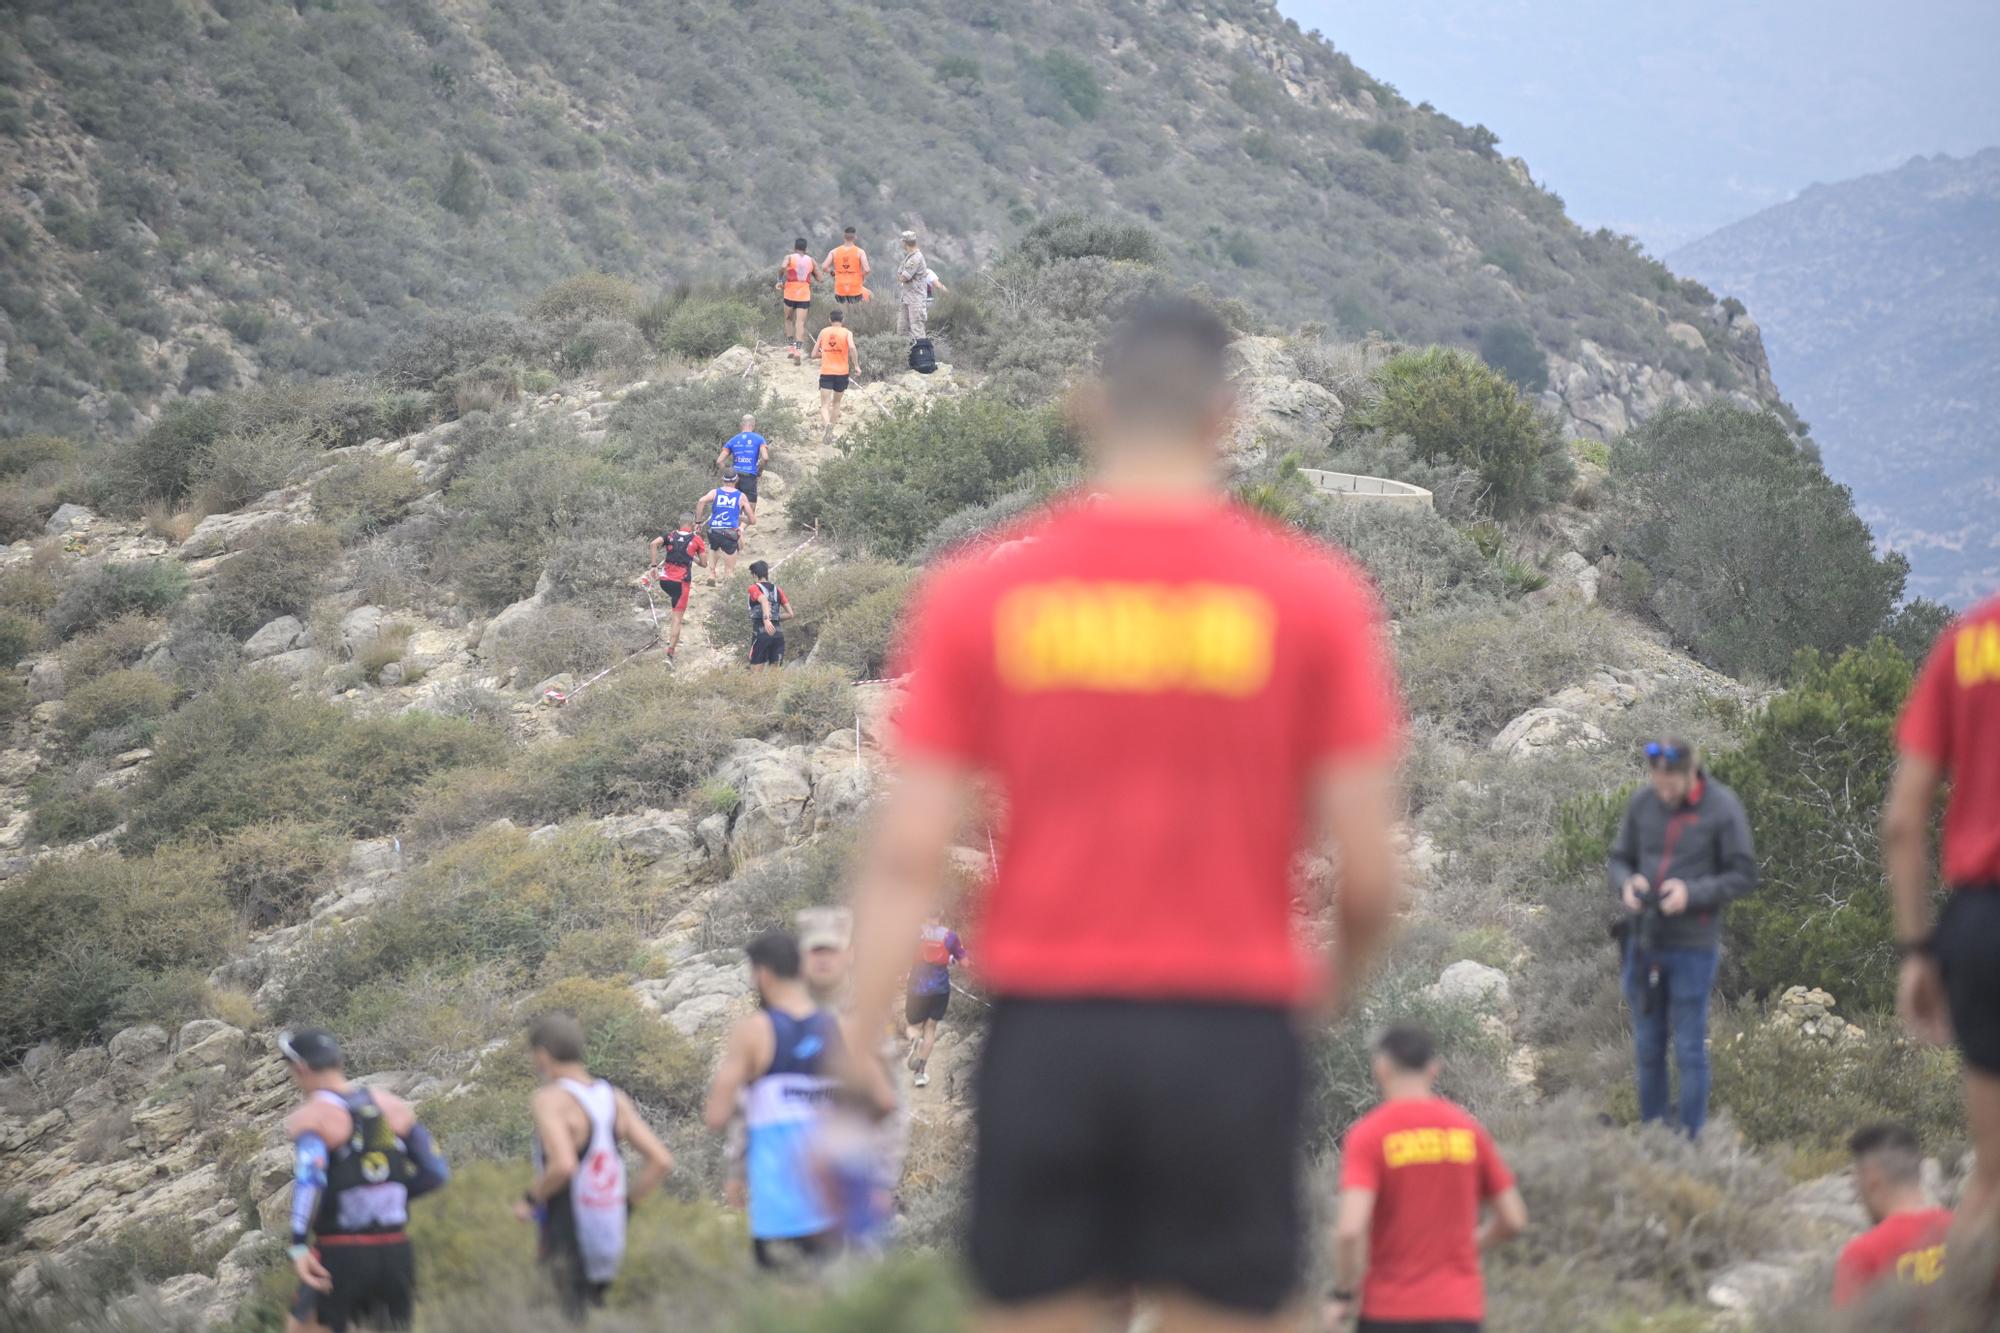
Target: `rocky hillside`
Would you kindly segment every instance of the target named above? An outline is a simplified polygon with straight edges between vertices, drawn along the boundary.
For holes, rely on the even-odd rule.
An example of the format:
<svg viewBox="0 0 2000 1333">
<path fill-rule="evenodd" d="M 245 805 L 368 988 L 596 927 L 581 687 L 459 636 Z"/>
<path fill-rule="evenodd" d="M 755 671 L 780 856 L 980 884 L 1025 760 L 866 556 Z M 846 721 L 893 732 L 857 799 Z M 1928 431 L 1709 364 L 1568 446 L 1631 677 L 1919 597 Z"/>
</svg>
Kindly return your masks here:
<svg viewBox="0 0 2000 1333">
<path fill-rule="evenodd" d="M 1883 542 L 1911 557 L 1911 590 L 1961 606 L 2000 585 L 2000 547 L 1994 544 L 1992 516 L 2000 499 L 2000 409 L 1993 370 L 2000 365 L 2000 147 L 1963 159 L 1915 158 L 1893 171 L 1806 190 L 1797 198 L 1735 224 L 1668 256 L 1673 267 L 1744 301 L 1755 311 L 1777 372 L 1813 430 L 1831 474 L 1854 488 L 1859 509 Z"/>
<path fill-rule="evenodd" d="M 868 0 L 825 0 L 805 25 L 772 0 L 703 0 L 653 9 L 597 0 L 553 7 L 530 0 L 142 0 L 114 6 L 30 0 L 0 14 L 0 430 L 132 434 L 168 400 L 272 376 L 375 369 L 384 343 L 430 314 L 516 307 L 556 278 L 592 267 L 658 287 L 725 286 L 777 259 L 799 233 L 822 249 L 850 221 L 881 256 L 900 227 L 916 225 L 948 278 L 981 268 L 1039 218 L 1079 208 L 1148 223 L 1168 263 L 1286 323 L 1471 346 L 1568 414 L 1576 431 L 1607 439 L 1668 403 L 1720 395 L 1776 403 L 1754 328 L 1611 233 L 1583 233 L 1488 132 L 1411 103 L 1260 0 L 1071 4 L 1050 0 L 911 0 L 888 11 Z"/>
</svg>

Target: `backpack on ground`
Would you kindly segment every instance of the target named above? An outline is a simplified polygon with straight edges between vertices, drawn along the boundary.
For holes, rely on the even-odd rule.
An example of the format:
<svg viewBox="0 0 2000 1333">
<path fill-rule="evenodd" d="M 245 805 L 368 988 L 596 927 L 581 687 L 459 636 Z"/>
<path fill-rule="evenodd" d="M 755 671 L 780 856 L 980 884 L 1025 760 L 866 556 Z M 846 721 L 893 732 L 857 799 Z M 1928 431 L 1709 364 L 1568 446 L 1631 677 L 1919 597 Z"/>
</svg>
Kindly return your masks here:
<svg viewBox="0 0 2000 1333">
<path fill-rule="evenodd" d="M 933 341 L 928 336 L 913 340 L 909 354 L 909 368 L 921 374 L 931 374 L 937 369 L 937 363 Z"/>
</svg>

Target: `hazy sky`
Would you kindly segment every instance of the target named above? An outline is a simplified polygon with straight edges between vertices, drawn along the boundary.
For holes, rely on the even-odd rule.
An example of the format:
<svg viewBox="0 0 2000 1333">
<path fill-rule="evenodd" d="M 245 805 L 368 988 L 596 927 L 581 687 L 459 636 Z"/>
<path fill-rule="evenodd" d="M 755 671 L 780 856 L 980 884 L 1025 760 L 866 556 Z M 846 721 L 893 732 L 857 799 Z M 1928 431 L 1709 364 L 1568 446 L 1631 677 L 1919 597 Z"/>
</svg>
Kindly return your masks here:
<svg viewBox="0 0 2000 1333">
<path fill-rule="evenodd" d="M 1827 183 L 1891 167 L 1916 154 L 1965 154 L 2000 142 L 2000 0 L 1416 0 L 1277 0 L 1279 10 L 1308 30 L 1318 28 L 1367 72 L 1467 123 L 1482 122 L 1501 136 L 1501 151 L 1521 155 L 1582 223 L 1632 233 L 1658 255 L 1821 182 Z"/>
</svg>

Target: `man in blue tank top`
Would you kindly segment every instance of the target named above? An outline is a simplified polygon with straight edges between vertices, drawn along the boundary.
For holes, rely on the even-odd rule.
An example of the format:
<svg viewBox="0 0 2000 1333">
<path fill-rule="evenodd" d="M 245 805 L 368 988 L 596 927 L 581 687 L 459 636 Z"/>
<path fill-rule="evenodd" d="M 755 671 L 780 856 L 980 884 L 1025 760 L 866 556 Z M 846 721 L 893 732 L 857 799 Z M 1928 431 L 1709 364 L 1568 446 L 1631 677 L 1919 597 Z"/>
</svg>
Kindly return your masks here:
<svg viewBox="0 0 2000 1333">
<path fill-rule="evenodd" d="M 720 484 L 702 497 L 696 508 L 697 518 L 704 523 L 708 543 L 719 553 L 724 563 L 722 577 L 733 579 L 741 539 L 745 529 L 755 522 L 754 503 L 738 485 L 739 477 L 734 471 L 725 471 Z"/>
<path fill-rule="evenodd" d="M 717 458 L 717 465 L 726 472 L 733 469 L 737 475 L 739 488 L 753 505 L 758 501 L 758 482 L 768 459 L 768 442 L 756 429 L 756 417 L 746 413 L 741 419 L 739 432 L 728 440 Z"/>
<path fill-rule="evenodd" d="M 758 1266 L 775 1271 L 815 1266 L 834 1256 L 840 1247 L 839 1209 L 826 1187 L 822 1159 L 824 1134 L 844 1075 L 871 1091 L 879 1115 L 893 1107 L 894 1098 L 872 1060 L 848 1067 L 842 1030 L 834 1014 L 817 1006 L 803 978 L 798 940 L 789 931 L 773 930 L 758 936 L 745 948 L 762 1009 L 738 1022 L 728 1038 L 704 1111 L 711 1132 L 724 1133 L 741 1103 L 747 1131 L 745 1167 L 751 1237 Z"/>
</svg>

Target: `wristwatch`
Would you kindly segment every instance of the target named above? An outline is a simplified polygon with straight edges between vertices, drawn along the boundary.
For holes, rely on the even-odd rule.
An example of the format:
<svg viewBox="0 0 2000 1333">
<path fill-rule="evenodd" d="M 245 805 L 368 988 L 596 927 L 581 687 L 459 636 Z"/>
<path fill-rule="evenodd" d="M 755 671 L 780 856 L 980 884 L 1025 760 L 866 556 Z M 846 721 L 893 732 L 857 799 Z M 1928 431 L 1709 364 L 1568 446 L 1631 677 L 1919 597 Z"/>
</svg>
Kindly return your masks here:
<svg viewBox="0 0 2000 1333">
<path fill-rule="evenodd" d="M 310 1253 L 310 1247 L 303 1243 L 296 1243 L 288 1247 L 286 1252 L 288 1259 L 295 1263 L 301 1258 Z"/>
</svg>

